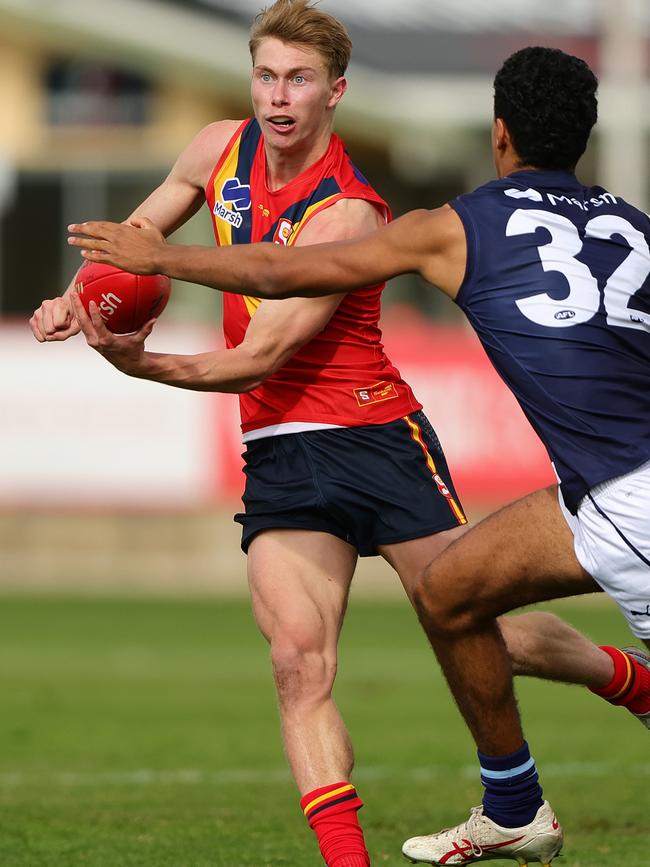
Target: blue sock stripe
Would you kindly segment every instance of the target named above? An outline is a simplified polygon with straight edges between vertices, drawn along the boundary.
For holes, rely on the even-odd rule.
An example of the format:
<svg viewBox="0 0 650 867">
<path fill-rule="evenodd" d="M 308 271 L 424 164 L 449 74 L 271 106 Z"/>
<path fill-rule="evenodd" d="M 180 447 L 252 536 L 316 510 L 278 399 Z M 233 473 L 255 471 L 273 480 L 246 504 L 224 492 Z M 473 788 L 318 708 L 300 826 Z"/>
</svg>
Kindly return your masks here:
<svg viewBox="0 0 650 867">
<path fill-rule="evenodd" d="M 516 767 L 505 770 L 494 770 L 486 769 L 481 765 L 480 769 L 482 778 L 493 780 L 500 780 L 515 777 L 528 771 L 535 766 L 534 758 L 530 757 L 527 762 Z"/>
<path fill-rule="evenodd" d="M 542 803 L 542 793 L 534 760 L 530 755 L 528 744 L 524 743 L 520 749 L 510 755 L 500 756 L 487 756 L 478 751 L 478 756 L 480 764 L 481 780 L 485 788 L 483 803 L 485 814 L 499 825 L 509 828 L 521 827 L 531 822 Z"/>
</svg>

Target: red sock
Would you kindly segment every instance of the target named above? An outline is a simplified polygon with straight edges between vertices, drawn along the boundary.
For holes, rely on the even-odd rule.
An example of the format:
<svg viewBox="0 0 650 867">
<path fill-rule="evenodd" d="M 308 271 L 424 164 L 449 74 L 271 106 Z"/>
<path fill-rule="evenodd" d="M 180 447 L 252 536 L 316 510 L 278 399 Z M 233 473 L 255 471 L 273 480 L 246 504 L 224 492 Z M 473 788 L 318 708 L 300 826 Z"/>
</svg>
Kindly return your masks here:
<svg viewBox="0 0 650 867">
<path fill-rule="evenodd" d="M 606 646 L 599 647 L 610 656 L 614 664 L 614 675 L 609 684 L 599 689 L 590 690 L 612 704 L 623 706 L 636 714 L 642 714 L 650 712 L 650 672 L 636 661 L 632 656 L 617 648 Z"/>
<path fill-rule="evenodd" d="M 311 828 L 316 834 L 322 855 L 327 867 L 369 867 L 370 859 L 366 848 L 362 829 L 358 821 L 357 812 L 363 805 L 353 784 L 344 781 L 316 789 L 301 798 L 300 804 Z"/>
</svg>

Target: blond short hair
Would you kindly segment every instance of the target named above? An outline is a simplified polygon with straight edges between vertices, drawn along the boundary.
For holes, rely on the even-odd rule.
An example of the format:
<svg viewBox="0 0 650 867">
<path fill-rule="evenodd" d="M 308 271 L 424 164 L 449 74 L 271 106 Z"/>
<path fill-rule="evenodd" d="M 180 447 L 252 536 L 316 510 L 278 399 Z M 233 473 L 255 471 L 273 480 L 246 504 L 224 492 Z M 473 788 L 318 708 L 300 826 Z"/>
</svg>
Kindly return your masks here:
<svg viewBox="0 0 650 867">
<path fill-rule="evenodd" d="M 249 45 L 250 52 L 253 59 L 261 41 L 269 37 L 276 38 L 286 43 L 298 44 L 318 51 L 325 61 L 329 72 L 332 78 L 339 78 L 345 74 L 350 58 L 352 47 L 350 38 L 343 24 L 330 14 L 314 8 L 309 0 L 276 0 L 273 4 L 264 9 L 255 17 L 251 31 Z"/>
</svg>

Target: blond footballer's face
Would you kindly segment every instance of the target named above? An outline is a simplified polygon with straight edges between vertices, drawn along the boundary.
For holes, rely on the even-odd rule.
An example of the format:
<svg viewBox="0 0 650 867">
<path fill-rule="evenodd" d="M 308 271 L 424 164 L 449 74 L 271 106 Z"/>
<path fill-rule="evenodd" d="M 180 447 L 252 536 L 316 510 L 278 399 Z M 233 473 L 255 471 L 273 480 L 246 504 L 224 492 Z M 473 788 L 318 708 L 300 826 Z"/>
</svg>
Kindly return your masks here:
<svg viewBox="0 0 650 867">
<path fill-rule="evenodd" d="M 309 148 L 314 140 L 330 135 L 333 112 L 346 88 L 345 78 L 331 79 L 324 59 L 317 50 L 269 37 L 263 40 L 258 47 L 254 59 L 251 93 L 254 111 L 268 145 L 279 150 L 290 151 Z"/>
</svg>

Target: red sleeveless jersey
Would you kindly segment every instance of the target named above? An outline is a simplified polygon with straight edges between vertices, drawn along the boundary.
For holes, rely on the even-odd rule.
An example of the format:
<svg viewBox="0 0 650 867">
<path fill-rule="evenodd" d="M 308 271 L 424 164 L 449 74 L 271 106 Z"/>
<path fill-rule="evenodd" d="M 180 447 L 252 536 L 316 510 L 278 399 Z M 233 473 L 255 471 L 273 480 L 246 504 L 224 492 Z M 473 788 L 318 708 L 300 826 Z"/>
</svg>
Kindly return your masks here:
<svg viewBox="0 0 650 867">
<path fill-rule="evenodd" d="M 379 327 L 381 284 L 347 294 L 324 329 L 293 355 L 285 365 L 251 392 L 239 395 L 243 434 L 268 427 L 289 424 L 355 426 L 389 422 L 422 408 L 384 352 Z M 256 119 L 249 119 L 239 126 L 212 173 L 205 192 L 210 207 L 217 244 L 222 245 L 267 241 L 292 246 L 311 217 L 343 198 L 356 198 L 370 201 L 390 220 L 390 210 L 352 163 L 341 140 L 334 134 L 323 157 L 280 190 L 268 191 L 266 184 L 266 162 L 263 137 Z M 242 343 L 250 320 L 261 303 L 259 299 L 224 292 L 223 332 L 229 349 Z"/>
</svg>

